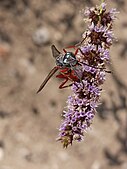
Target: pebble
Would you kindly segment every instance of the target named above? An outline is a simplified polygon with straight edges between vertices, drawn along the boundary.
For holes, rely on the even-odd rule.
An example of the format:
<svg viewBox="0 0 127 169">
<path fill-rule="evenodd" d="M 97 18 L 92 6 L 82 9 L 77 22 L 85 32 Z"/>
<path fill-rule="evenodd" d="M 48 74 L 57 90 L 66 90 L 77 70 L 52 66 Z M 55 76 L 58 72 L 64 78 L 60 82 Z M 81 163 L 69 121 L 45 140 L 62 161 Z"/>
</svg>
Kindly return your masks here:
<svg viewBox="0 0 127 169">
<path fill-rule="evenodd" d="M 34 43 L 39 46 L 45 44 L 49 42 L 50 38 L 49 32 L 47 28 L 43 27 L 42 28 L 38 28 L 34 33 L 32 37 Z"/>
</svg>

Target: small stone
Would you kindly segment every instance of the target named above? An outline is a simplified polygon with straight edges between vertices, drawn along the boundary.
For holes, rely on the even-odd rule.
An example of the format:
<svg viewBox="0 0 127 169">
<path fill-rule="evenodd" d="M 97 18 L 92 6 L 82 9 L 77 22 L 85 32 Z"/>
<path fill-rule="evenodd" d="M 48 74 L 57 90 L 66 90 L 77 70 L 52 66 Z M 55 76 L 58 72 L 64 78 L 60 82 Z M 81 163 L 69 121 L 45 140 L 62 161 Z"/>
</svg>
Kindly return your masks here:
<svg viewBox="0 0 127 169">
<path fill-rule="evenodd" d="M 35 44 L 40 46 L 41 45 L 48 43 L 50 39 L 50 37 L 48 29 L 44 27 L 40 28 L 38 28 L 33 35 L 32 38 Z"/>
</svg>

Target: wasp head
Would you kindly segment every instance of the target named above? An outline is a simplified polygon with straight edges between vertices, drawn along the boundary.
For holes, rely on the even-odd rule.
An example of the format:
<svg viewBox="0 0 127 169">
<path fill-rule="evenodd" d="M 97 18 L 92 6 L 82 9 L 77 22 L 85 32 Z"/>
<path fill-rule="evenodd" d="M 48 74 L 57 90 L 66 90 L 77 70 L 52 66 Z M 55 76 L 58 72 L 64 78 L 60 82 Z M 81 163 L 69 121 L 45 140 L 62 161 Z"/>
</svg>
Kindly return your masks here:
<svg viewBox="0 0 127 169">
<path fill-rule="evenodd" d="M 62 55 L 62 54 L 58 56 L 60 57 L 56 58 L 56 65 L 62 67 L 66 67 L 70 68 L 75 66 L 76 65 L 78 61 L 76 59 L 75 55 L 71 52 L 66 52 L 65 55 Z"/>
</svg>

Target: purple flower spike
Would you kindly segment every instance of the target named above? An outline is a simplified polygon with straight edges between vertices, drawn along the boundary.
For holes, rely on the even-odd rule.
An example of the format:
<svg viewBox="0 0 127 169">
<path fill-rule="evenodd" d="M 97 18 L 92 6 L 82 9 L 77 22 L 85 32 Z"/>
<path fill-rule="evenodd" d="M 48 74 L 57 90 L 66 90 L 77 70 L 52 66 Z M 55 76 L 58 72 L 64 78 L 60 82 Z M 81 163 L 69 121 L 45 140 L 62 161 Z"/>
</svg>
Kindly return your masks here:
<svg viewBox="0 0 127 169">
<path fill-rule="evenodd" d="M 63 114 L 64 119 L 59 129 L 59 135 L 58 140 L 62 142 L 63 147 L 67 147 L 75 141 L 81 142 L 84 137 L 84 133 L 90 126 L 96 113 L 96 109 L 99 104 L 100 96 L 102 90 L 101 86 L 104 82 L 106 78 L 106 64 L 110 64 L 110 58 L 109 49 L 112 44 L 113 40 L 113 32 L 112 28 L 116 12 L 117 13 L 115 9 L 111 9 L 111 11 L 106 12 L 106 4 L 102 3 L 99 7 L 91 8 L 86 8 L 84 15 L 88 18 L 86 19 L 89 23 L 87 29 L 83 34 L 83 38 L 79 44 L 78 48 L 80 49 L 76 57 L 79 59 L 80 70 L 76 69 L 76 74 L 80 73 L 81 75 L 79 81 L 74 82 L 71 88 L 72 92 L 72 95 L 68 97 L 67 105 L 67 109 Z"/>
</svg>

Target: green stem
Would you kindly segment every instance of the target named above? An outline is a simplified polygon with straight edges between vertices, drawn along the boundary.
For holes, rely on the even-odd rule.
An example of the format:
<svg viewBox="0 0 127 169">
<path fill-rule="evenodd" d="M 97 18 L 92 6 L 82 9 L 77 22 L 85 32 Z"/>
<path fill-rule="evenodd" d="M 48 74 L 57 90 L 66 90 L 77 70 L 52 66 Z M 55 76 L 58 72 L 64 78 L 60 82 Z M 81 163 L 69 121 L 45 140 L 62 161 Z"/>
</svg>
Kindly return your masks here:
<svg viewBox="0 0 127 169">
<path fill-rule="evenodd" d="M 100 15 L 102 12 L 102 6 L 100 4 Z M 101 0 L 101 4 L 104 3 L 105 0 Z"/>
<path fill-rule="evenodd" d="M 100 4 L 100 9 L 99 20 L 101 20 L 100 16 L 102 12 L 102 6 Z M 104 3 L 104 0 L 101 0 L 101 4 Z"/>
</svg>

